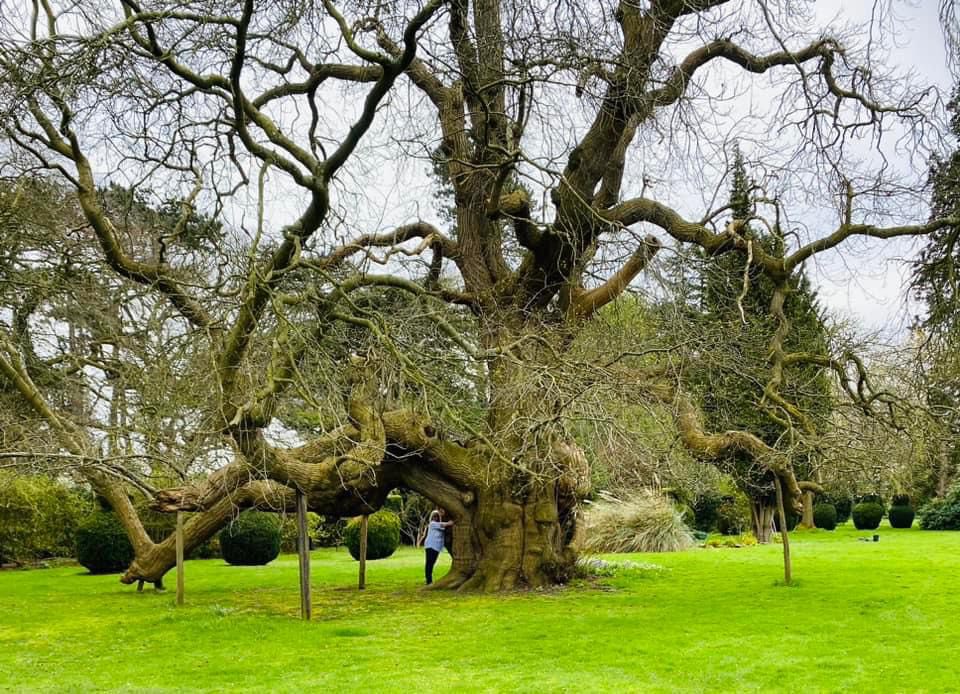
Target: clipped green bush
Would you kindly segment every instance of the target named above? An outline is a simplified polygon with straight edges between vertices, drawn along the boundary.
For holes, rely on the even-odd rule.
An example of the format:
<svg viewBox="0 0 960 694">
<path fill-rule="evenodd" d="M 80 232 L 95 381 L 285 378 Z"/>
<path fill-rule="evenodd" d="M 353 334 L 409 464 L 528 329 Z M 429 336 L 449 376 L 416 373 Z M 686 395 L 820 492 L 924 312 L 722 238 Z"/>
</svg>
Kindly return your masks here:
<svg viewBox="0 0 960 694">
<path fill-rule="evenodd" d="M 280 520 L 273 514 L 254 511 L 245 511 L 236 519 L 225 527 L 219 534 L 220 547 L 224 560 L 231 565 L 264 565 L 275 559 L 280 554 L 281 540 Z"/>
<path fill-rule="evenodd" d="M 132 546 L 119 520 L 113 512 L 99 511 L 90 515 L 79 524 L 76 534 L 77 556 L 79 563 L 92 574 L 105 574 L 122 572 L 133 561 L 134 553 Z"/>
<path fill-rule="evenodd" d="M 680 513 L 666 496 L 652 493 L 641 493 L 626 501 L 605 501 L 591 505 L 584 515 L 578 536 L 579 549 L 588 553 L 611 552 L 654 552 L 677 551 L 687 549 L 694 544 L 694 540 Z"/>
<path fill-rule="evenodd" d="M 837 524 L 843 524 L 849 521 L 851 517 L 853 504 L 852 499 L 848 496 L 836 498 L 833 504 L 837 510 Z"/>
<path fill-rule="evenodd" d="M 396 513 L 385 509 L 380 510 L 369 516 L 368 525 L 366 560 L 373 560 L 383 559 L 392 555 L 400 544 L 400 520 Z M 343 540 L 352 557 L 358 561 L 360 557 L 360 536 L 361 518 L 357 517 L 348 522 L 343 533 Z"/>
<path fill-rule="evenodd" d="M 859 530 L 872 530 L 878 528 L 884 513 L 883 506 L 876 502 L 869 501 L 859 503 L 852 509 L 852 515 L 855 527 Z"/>
<path fill-rule="evenodd" d="M 837 511 L 834 505 L 827 503 L 821 503 L 814 506 L 814 523 L 816 527 L 826 530 L 834 530 L 837 525 Z"/>
<path fill-rule="evenodd" d="M 915 517 L 915 509 L 910 505 L 892 505 L 888 512 L 888 517 L 891 527 L 896 528 L 911 528 Z"/>
<path fill-rule="evenodd" d="M 819 503 L 825 503 L 832 504 L 835 508 L 837 512 L 837 524 L 841 525 L 845 523 L 850 519 L 852 510 L 853 503 L 851 495 L 838 491 L 829 492 L 818 497 Z"/>
<path fill-rule="evenodd" d="M 926 530 L 960 530 L 960 483 L 950 489 L 944 498 L 931 501 L 919 510 L 920 527 Z"/>
<path fill-rule="evenodd" d="M 857 500 L 857 504 L 868 503 L 877 503 L 881 508 L 882 514 L 885 515 L 887 511 L 886 503 L 881 495 L 873 493 L 869 493 L 860 496 Z"/>
</svg>

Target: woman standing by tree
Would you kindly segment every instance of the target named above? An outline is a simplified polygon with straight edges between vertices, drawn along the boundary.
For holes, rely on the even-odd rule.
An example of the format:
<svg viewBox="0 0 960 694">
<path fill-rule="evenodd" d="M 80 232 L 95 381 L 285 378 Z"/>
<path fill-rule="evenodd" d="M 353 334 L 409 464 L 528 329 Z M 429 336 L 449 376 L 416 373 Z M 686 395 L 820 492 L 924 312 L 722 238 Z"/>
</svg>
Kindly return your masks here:
<svg viewBox="0 0 960 694">
<path fill-rule="evenodd" d="M 428 526 L 427 537 L 424 544 L 425 550 L 425 575 L 426 585 L 432 584 L 432 576 L 433 570 L 440 553 L 444 547 L 444 541 L 445 529 L 453 525 L 453 521 L 441 521 L 441 513 L 437 510 L 433 510 L 430 515 L 430 521 Z"/>
</svg>

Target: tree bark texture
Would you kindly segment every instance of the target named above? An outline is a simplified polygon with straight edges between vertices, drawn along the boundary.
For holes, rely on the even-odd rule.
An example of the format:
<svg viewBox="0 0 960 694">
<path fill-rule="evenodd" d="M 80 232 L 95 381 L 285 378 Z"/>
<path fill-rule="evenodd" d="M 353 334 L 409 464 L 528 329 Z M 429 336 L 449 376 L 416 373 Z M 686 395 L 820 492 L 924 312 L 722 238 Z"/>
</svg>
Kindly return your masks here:
<svg viewBox="0 0 960 694">
<path fill-rule="evenodd" d="M 804 528 L 815 528 L 814 511 L 815 494 L 812 490 L 806 489 L 803 494 L 803 511 L 800 523 Z"/>
<path fill-rule="evenodd" d="M 773 517 L 776 510 L 776 506 L 770 503 L 765 499 L 751 499 L 750 505 L 751 513 L 751 521 L 753 532 L 759 544 L 767 544 L 770 542 L 773 530 Z"/>
</svg>

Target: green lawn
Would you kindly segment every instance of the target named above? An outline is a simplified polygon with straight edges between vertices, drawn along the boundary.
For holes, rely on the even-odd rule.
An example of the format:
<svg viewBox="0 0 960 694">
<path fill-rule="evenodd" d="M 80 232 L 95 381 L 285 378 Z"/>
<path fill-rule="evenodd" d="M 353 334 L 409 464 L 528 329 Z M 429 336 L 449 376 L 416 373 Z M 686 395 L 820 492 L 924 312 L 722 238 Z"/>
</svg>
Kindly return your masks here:
<svg viewBox="0 0 960 694">
<path fill-rule="evenodd" d="M 0 572 L 0 690 L 160 690 L 461 691 L 632 691 L 639 690 L 960 691 L 960 534 L 880 529 L 880 543 L 857 541 L 864 534 L 849 528 L 792 535 L 796 586 L 783 587 L 780 545 L 623 557 L 663 567 L 623 573 L 594 585 L 579 585 L 551 592 L 500 596 L 464 596 L 419 590 L 422 554 L 411 549 L 369 565 L 369 589 L 356 591 L 356 565 L 345 551 L 320 550 L 313 554 L 314 622 L 298 620 L 297 561 L 288 555 L 263 568 L 230 567 L 217 560 L 187 562 L 187 606 L 176 608 L 173 593 L 137 592 L 111 576 L 93 578 L 77 568 Z M 442 558 L 440 576 L 450 561 Z"/>
</svg>

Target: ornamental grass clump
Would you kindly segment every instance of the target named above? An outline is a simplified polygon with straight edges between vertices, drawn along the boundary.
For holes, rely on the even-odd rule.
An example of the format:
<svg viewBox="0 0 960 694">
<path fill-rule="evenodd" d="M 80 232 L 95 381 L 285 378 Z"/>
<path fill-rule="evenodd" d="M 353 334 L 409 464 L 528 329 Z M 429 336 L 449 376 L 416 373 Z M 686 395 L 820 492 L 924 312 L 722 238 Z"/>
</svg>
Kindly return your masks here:
<svg viewBox="0 0 960 694">
<path fill-rule="evenodd" d="M 625 501 L 617 500 L 612 498 L 592 505 L 586 512 L 581 527 L 580 550 L 591 553 L 634 552 L 663 552 L 684 550 L 694 546 L 694 538 L 684 522 L 682 515 L 669 500 L 659 494 L 643 493 Z"/>
</svg>

